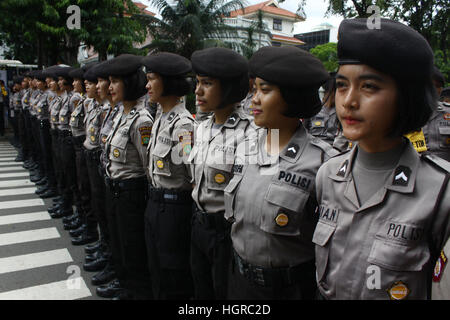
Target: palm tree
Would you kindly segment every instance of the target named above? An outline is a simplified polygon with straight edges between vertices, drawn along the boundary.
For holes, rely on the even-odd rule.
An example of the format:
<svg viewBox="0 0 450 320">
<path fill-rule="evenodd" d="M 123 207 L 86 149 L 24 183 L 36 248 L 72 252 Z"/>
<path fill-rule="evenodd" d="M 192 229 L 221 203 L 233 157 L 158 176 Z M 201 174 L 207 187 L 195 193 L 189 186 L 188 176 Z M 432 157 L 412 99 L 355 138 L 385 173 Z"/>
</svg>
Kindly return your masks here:
<svg viewBox="0 0 450 320">
<path fill-rule="evenodd" d="M 164 0 L 151 0 L 151 2 L 158 10 L 161 16 L 161 20 L 150 16 L 149 32 L 153 35 L 153 42 L 147 47 L 151 50 L 158 51 L 167 51 L 177 53 L 189 59 L 194 51 L 200 49 L 213 46 L 232 47 L 232 41 L 226 41 L 236 37 L 236 29 L 224 24 L 223 19 L 229 15 L 229 12 L 244 8 L 244 0 L 180 0 L 176 1 Z"/>
</svg>

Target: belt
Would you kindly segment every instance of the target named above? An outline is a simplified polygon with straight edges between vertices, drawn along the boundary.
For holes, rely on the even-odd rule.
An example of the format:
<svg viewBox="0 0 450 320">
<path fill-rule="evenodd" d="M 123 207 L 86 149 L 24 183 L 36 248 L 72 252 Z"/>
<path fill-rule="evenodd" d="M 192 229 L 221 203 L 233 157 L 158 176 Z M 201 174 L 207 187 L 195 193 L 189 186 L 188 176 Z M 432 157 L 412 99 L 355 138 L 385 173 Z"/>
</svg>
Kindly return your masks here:
<svg viewBox="0 0 450 320">
<path fill-rule="evenodd" d="M 201 224 L 207 227 L 222 231 L 227 230 L 230 228 L 231 224 L 224 218 L 223 213 L 210 213 L 200 210 L 195 204 L 194 212 L 194 216 L 200 223 Z"/>
<path fill-rule="evenodd" d="M 157 202 L 168 202 L 187 203 L 192 202 L 191 191 L 179 191 L 162 188 L 155 188 L 149 184 L 148 189 L 148 197 L 153 200 Z"/>
<path fill-rule="evenodd" d="M 72 136 L 73 143 L 77 145 L 82 145 L 85 140 L 86 136 L 84 135 L 80 136 Z"/>
<path fill-rule="evenodd" d="M 280 287 L 290 286 L 295 283 L 301 282 L 302 279 L 309 276 L 311 268 L 315 267 L 314 260 L 309 261 L 293 267 L 269 268 L 253 265 L 242 259 L 233 248 L 233 263 L 241 275 L 249 281 L 260 286 L 271 287 L 275 286 Z"/>
<path fill-rule="evenodd" d="M 93 161 L 99 161 L 100 158 L 101 150 L 98 148 L 91 150 L 84 148 L 86 157 Z"/>
<path fill-rule="evenodd" d="M 67 137 L 72 136 L 72 134 L 70 130 L 58 130 L 59 134 L 59 136 L 63 137 Z"/>
<path fill-rule="evenodd" d="M 148 183 L 146 178 L 136 178 L 121 180 L 115 180 L 108 178 L 110 177 L 105 176 L 104 180 L 105 184 L 105 186 L 111 190 L 116 197 L 120 191 L 132 190 L 141 189 L 146 189 Z"/>
</svg>

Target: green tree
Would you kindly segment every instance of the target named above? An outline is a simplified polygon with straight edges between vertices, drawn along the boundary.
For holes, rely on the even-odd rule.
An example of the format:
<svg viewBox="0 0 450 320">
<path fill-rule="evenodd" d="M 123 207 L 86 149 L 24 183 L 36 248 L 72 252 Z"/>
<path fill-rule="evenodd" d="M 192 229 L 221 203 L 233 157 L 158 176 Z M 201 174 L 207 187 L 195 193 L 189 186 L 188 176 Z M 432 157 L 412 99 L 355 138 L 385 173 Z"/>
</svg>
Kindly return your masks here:
<svg viewBox="0 0 450 320">
<path fill-rule="evenodd" d="M 310 53 L 317 57 L 320 61 L 321 60 L 325 67 L 328 72 L 332 72 L 337 71 L 338 67 L 337 48 L 337 43 L 327 43 L 322 45 L 318 45 L 310 50 Z"/>
<path fill-rule="evenodd" d="M 92 45 L 99 54 L 101 60 L 105 60 L 108 53 L 116 55 L 124 52 L 137 53 L 132 44 L 143 42 L 146 35 L 146 30 L 138 9 L 131 0 L 10 0 L 1 0 L 0 5 L 0 27 L 3 44 L 10 48 L 5 55 L 9 58 L 18 59 L 25 63 L 36 63 L 40 66 L 58 63 L 65 63 L 74 66 L 77 62 L 78 49 L 81 42 L 87 45 Z M 69 30 L 66 23 L 69 16 L 66 10 L 72 4 L 78 5 L 81 10 L 81 29 Z"/>
<path fill-rule="evenodd" d="M 180 0 L 176 1 L 164 0 L 152 0 L 151 2 L 158 10 L 161 15 L 161 19 L 150 17 L 147 18 L 149 22 L 149 30 L 153 37 L 153 41 L 149 46 L 150 49 L 157 51 L 167 51 L 177 53 L 189 59 L 195 50 L 202 49 L 211 46 L 221 46 L 232 47 L 230 39 L 236 36 L 235 29 L 224 24 L 223 20 L 231 11 L 243 8 L 243 0 Z"/>
</svg>

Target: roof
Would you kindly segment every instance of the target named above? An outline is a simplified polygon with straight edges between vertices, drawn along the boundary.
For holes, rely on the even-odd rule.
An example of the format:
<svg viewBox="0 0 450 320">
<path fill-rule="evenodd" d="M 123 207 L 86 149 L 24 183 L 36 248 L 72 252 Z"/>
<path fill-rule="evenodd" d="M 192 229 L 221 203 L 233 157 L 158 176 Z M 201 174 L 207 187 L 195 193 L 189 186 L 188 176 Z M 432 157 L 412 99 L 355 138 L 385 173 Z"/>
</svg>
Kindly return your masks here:
<svg viewBox="0 0 450 320">
<path fill-rule="evenodd" d="M 280 8 L 277 3 L 272 0 L 263 2 L 244 8 L 244 10 L 241 9 L 230 12 L 230 17 L 243 16 L 249 15 L 258 11 L 258 10 L 275 15 L 283 16 L 287 17 L 292 18 L 299 21 L 303 21 L 304 19 L 295 13 L 292 12 L 285 9 Z"/>
<path fill-rule="evenodd" d="M 138 8 L 141 12 L 141 13 L 152 16 L 155 16 L 156 14 L 150 11 L 146 10 L 146 8 L 149 7 L 139 2 L 137 2 L 133 1 L 133 2 Z"/>
<path fill-rule="evenodd" d="M 294 37 L 282 36 L 283 35 L 272 34 L 272 40 L 275 40 L 283 42 L 288 43 L 299 45 L 302 45 L 306 43 Z"/>
</svg>

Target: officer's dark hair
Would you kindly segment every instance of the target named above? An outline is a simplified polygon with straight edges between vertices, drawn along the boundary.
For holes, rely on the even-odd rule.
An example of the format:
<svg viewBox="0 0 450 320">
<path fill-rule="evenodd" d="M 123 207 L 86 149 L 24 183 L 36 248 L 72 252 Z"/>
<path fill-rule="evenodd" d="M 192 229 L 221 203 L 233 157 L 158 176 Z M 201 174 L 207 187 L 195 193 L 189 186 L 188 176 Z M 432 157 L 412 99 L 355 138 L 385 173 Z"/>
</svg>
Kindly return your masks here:
<svg viewBox="0 0 450 320">
<path fill-rule="evenodd" d="M 178 77 L 172 76 L 162 75 L 160 74 L 163 84 L 163 91 L 162 96 L 174 96 L 181 97 L 187 94 L 192 91 L 192 87 L 190 83 L 186 78 L 187 77 L 180 76 L 176 76 Z"/>
<path fill-rule="evenodd" d="M 145 87 L 147 82 L 145 73 L 140 69 L 130 75 L 124 76 L 118 76 L 123 80 L 124 86 L 124 101 L 134 101 L 146 94 L 146 89 Z"/>
<path fill-rule="evenodd" d="M 243 100 L 246 96 L 249 90 L 249 79 L 247 74 L 243 74 L 242 76 L 234 78 L 219 78 L 221 86 L 222 97 L 221 98 L 221 103 L 218 109 L 222 109 L 228 105 L 237 103 Z"/>
<path fill-rule="evenodd" d="M 438 83 L 440 88 L 443 88 L 445 85 L 445 79 L 443 75 L 440 71 L 436 66 L 434 66 L 433 71 L 433 75 L 432 77 L 435 82 Z"/>
<path fill-rule="evenodd" d="M 319 87 L 304 87 L 300 88 L 296 87 L 279 86 L 280 92 L 283 98 L 287 104 L 287 109 L 283 113 L 284 116 L 294 118 L 310 118 L 319 113 L 322 107 L 318 91 Z"/>
<path fill-rule="evenodd" d="M 419 79 L 404 78 L 393 76 L 398 88 L 397 97 L 398 114 L 397 115 L 396 123 L 390 135 L 391 136 L 402 136 L 410 132 L 420 130 L 428 121 L 433 111 L 436 110 L 437 106 L 438 97 L 431 77 L 424 79 Z"/>
</svg>

